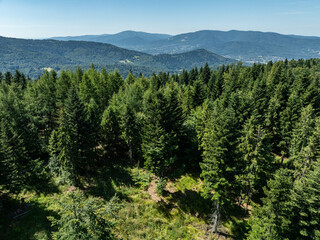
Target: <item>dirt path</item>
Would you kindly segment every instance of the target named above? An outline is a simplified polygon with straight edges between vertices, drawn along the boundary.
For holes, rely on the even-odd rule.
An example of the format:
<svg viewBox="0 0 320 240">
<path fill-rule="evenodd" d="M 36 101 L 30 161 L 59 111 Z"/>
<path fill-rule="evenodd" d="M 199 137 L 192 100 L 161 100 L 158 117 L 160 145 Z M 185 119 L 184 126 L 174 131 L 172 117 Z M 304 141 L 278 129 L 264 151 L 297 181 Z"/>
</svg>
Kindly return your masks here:
<svg viewBox="0 0 320 240">
<path fill-rule="evenodd" d="M 157 185 L 156 180 L 152 180 L 152 181 L 149 186 L 148 190 L 149 196 L 150 194 L 151 199 L 157 202 L 161 201 L 161 199 L 156 192 L 156 189 Z"/>
</svg>

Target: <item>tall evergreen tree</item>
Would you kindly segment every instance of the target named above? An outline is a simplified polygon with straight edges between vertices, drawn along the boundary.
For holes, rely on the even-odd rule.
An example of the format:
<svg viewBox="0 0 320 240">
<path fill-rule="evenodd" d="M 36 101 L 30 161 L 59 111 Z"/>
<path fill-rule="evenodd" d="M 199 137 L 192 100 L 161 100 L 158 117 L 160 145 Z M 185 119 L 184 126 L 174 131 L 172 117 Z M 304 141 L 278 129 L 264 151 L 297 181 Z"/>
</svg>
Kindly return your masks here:
<svg viewBox="0 0 320 240">
<path fill-rule="evenodd" d="M 94 163 L 94 142 L 92 138 L 92 129 L 86 113 L 84 104 L 81 101 L 78 96 L 77 90 L 75 88 L 71 88 L 68 93 L 68 97 L 65 102 L 65 108 L 61 110 L 59 121 L 59 127 L 57 131 L 52 137 L 56 137 L 56 146 L 52 146 L 51 156 L 58 155 L 56 156 L 60 168 L 60 172 L 71 184 L 80 185 L 80 176 L 87 176 Z M 51 142 L 55 142 L 52 139 Z"/>
<path fill-rule="evenodd" d="M 176 125 L 171 125 L 173 119 L 174 113 L 170 110 L 170 106 L 162 92 L 158 91 L 159 92 L 150 92 L 145 95 L 145 104 L 144 102 L 146 118 L 144 126 L 144 130 L 142 146 L 143 155 L 145 160 L 145 166 L 159 176 L 164 177 L 166 172 L 169 168 L 177 159 L 177 153 L 179 148 L 177 134 L 174 129 L 171 129 Z"/>
<path fill-rule="evenodd" d="M 238 175 L 238 179 L 241 183 L 241 189 L 243 189 L 246 202 L 247 202 L 247 207 L 251 200 L 252 195 L 255 193 L 261 196 L 263 194 L 262 189 L 266 184 L 269 177 L 272 173 L 273 165 L 272 157 L 270 152 L 271 148 L 268 135 L 267 134 L 258 123 L 256 118 L 253 115 L 245 124 L 243 128 L 242 135 L 240 138 L 239 149 L 243 156 L 243 171 Z"/>
<path fill-rule="evenodd" d="M 1 158 L 0 163 L 0 168 L 5 170 L 2 174 L 4 177 L 1 182 L 5 187 L 12 191 L 19 190 L 23 188 L 32 187 L 36 185 L 36 179 L 41 176 L 41 169 L 39 169 L 39 164 L 43 163 L 38 159 L 42 157 L 42 145 L 35 128 L 30 118 L 29 118 L 23 98 L 21 87 L 14 84 L 10 86 L 6 85 L 0 85 L 0 154 Z"/>
<path fill-rule="evenodd" d="M 196 107 L 201 105 L 204 101 L 206 97 L 206 93 L 203 82 L 199 79 L 195 81 L 193 87 L 193 107 Z"/>
<path fill-rule="evenodd" d="M 315 125 L 314 111 L 311 105 L 306 106 L 308 107 L 302 109 L 301 116 L 299 120 L 296 124 L 295 128 L 292 133 L 292 137 L 290 149 L 290 159 L 293 163 L 298 171 L 302 173 L 306 171 L 315 159 L 316 155 L 315 156 L 317 150 L 315 145 L 317 138 L 313 138 L 314 135 Z"/>
<path fill-rule="evenodd" d="M 128 148 L 128 154 L 131 164 L 135 162 L 139 165 L 139 161 L 142 156 L 141 155 L 141 145 L 142 141 L 141 136 L 141 127 L 138 121 L 137 121 L 133 107 L 131 105 L 127 105 L 125 109 L 125 112 L 123 118 L 123 127 L 122 125 L 124 138 Z"/>
<path fill-rule="evenodd" d="M 249 233 L 248 239 L 264 239 L 269 240 L 278 239 L 276 240 L 284 239 L 288 239 L 292 217 L 292 209 L 290 206 L 290 192 L 293 187 L 293 174 L 291 170 L 285 169 L 279 169 L 275 174 L 273 178 L 268 182 L 268 186 L 265 191 L 266 198 L 263 199 L 263 206 L 254 210 L 252 219 L 250 220 L 251 230 Z M 294 238 L 289 238 L 290 239 L 296 239 Z"/>
<path fill-rule="evenodd" d="M 114 106 L 110 105 L 106 109 L 103 114 L 101 124 L 101 145 L 103 149 L 104 153 L 103 154 L 105 159 L 109 161 L 115 162 L 121 160 L 125 151 L 125 143 L 122 137 L 122 130 L 120 124 L 120 119 L 121 119 L 119 114 L 116 110 Z"/>
<path fill-rule="evenodd" d="M 303 177 L 295 182 L 291 197 L 290 204 L 292 208 L 294 215 L 292 218 L 290 229 L 288 233 L 290 239 L 320 239 L 320 204 L 319 200 L 320 190 L 320 165 L 318 161 L 313 170 L 309 172 Z"/>
<path fill-rule="evenodd" d="M 234 110 L 231 108 L 224 109 L 216 103 L 215 107 L 211 116 L 205 127 L 204 133 L 201 144 L 203 149 L 203 161 L 200 165 L 202 171 L 201 176 L 204 180 L 204 196 L 214 201 L 214 231 L 217 232 L 218 228 L 218 222 L 220 221 L 221 207 L 225 205 L 226 206 L 232 202 L 238 194 L 236 192 L 236 181 L 235 177 L 237 174 L 238 156 L 236 147 L 238 136 L 237 121 Z"/>
</svg>

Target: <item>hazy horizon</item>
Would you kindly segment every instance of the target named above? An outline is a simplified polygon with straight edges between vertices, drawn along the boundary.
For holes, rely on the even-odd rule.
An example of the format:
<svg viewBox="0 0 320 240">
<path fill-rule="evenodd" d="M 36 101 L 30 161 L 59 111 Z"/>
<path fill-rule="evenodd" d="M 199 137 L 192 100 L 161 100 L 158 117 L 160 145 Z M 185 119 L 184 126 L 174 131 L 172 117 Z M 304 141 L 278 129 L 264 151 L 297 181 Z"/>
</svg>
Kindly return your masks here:
<svg viewBox="0 0 320 240">
<path fill-rule="evenodd" d="M 183 33 L 205 30 L 214 30 L 227 31 L 232 30 L 249 31 L 274 32 L 287 35 L 320 36 L 320 14 L 320 2 L 315 0 L 289 0 L 277 1 L 247 0 L 243 1 L 231 0 L 227 2 L 204 0 L 195 1 L 187 0 L 177 0 L 173 1 L 165 0 L 156 0 L 152 1 L 142 0 L 112 0 L 108 1 L 96 0 L 89 1 L 79 0 L 58 0 L 54 1 L 38 0 L 0 0 L 0 35 L 7 37 L 37 39 L 61 36 L 96 35 L 105 34 L 113 34 L 131 29 L 137 31 L 175 35 Z"/>
<path fill-rule="evenodd" d="M 193 33 L 203 31 L 220 31 L 224 32 L 235 31 L 258 32 L 267 33 L 273 33 L 291 36 L 289 35 L 296 36 L 311 37 L 315 37 L 320 38 L 320 34 L 319 36 L 315 35 L 305 35 L 290 33 L 283 33 L 270 31 L 250 30 L 229 29 L 229 30 L 209 29 L 200 29 L 195 31 L 183 32 L 176 34 L 171 34 L 163 32 L 148 32 L 144 31 L 127 29 L 128 30 L 117 31 L 119 32 L 107 33 L 88 34 L 70 35 L 57 35 L 45 37 L 35 37 L 31 38 L 25 37 L 20 37 L 8 36 L 0 35 L 1 37 L 12 38 L 17 38 L 35 40 L 43 40 L 52 38 L 67 37 L 74 37 L 87 36 L 112 35 L 119 34 L 119 33 L 131 31 L 132 32 L 138 32 L 154 34 L 162 34 L 174 36 L 178 35 L 183 34 Z"/>
</svg>

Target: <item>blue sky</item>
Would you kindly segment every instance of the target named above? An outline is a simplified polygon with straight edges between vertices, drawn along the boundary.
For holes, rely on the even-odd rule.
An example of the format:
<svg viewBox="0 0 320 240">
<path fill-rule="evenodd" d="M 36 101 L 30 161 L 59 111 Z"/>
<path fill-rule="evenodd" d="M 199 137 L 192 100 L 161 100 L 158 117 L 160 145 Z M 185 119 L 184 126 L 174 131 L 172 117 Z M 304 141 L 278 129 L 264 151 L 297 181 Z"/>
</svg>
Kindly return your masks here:
<svg viewBox="0 0 320 240">
<path fill-rule="evenodd" d="M 147 31 L 145 32 L 176 34 L 206 29 L 217 30 L 248 30 L 269 31 L 290 34 L 320 36 L 320 0 L 0 0 L 0 35 L 9 37 L 30 38 L 43 38 L 55 36 L 67 36 L 92 34 L 115 33 L 126 30 Z"/>
</svg>

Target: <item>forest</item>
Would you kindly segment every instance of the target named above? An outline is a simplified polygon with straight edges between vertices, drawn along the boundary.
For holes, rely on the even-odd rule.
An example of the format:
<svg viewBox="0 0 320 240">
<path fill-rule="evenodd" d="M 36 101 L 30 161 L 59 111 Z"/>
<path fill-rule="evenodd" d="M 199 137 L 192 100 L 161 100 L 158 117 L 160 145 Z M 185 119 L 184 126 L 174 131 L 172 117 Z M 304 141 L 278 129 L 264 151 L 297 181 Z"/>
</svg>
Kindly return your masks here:
<svg viewBox="0 0 320 240">
<path fill-rule="evenodd" d="M 89 69 L 47 71 L 36 79 L 31 79 L 19 71 L 0 73 L 0 239 L 219 239 L 320 239 L 320 59 L 304 60 L 288 60 L 245 66 L 241 62 L 212 69 L 208 65 L 188 71 L 184 70 L 179 74 L 160 73 L 147 77 L 130 73 L 124 78 L 117 69 L 110 73 L 105 69 L 99 70 L 93 65 Z"/>
</svg>

